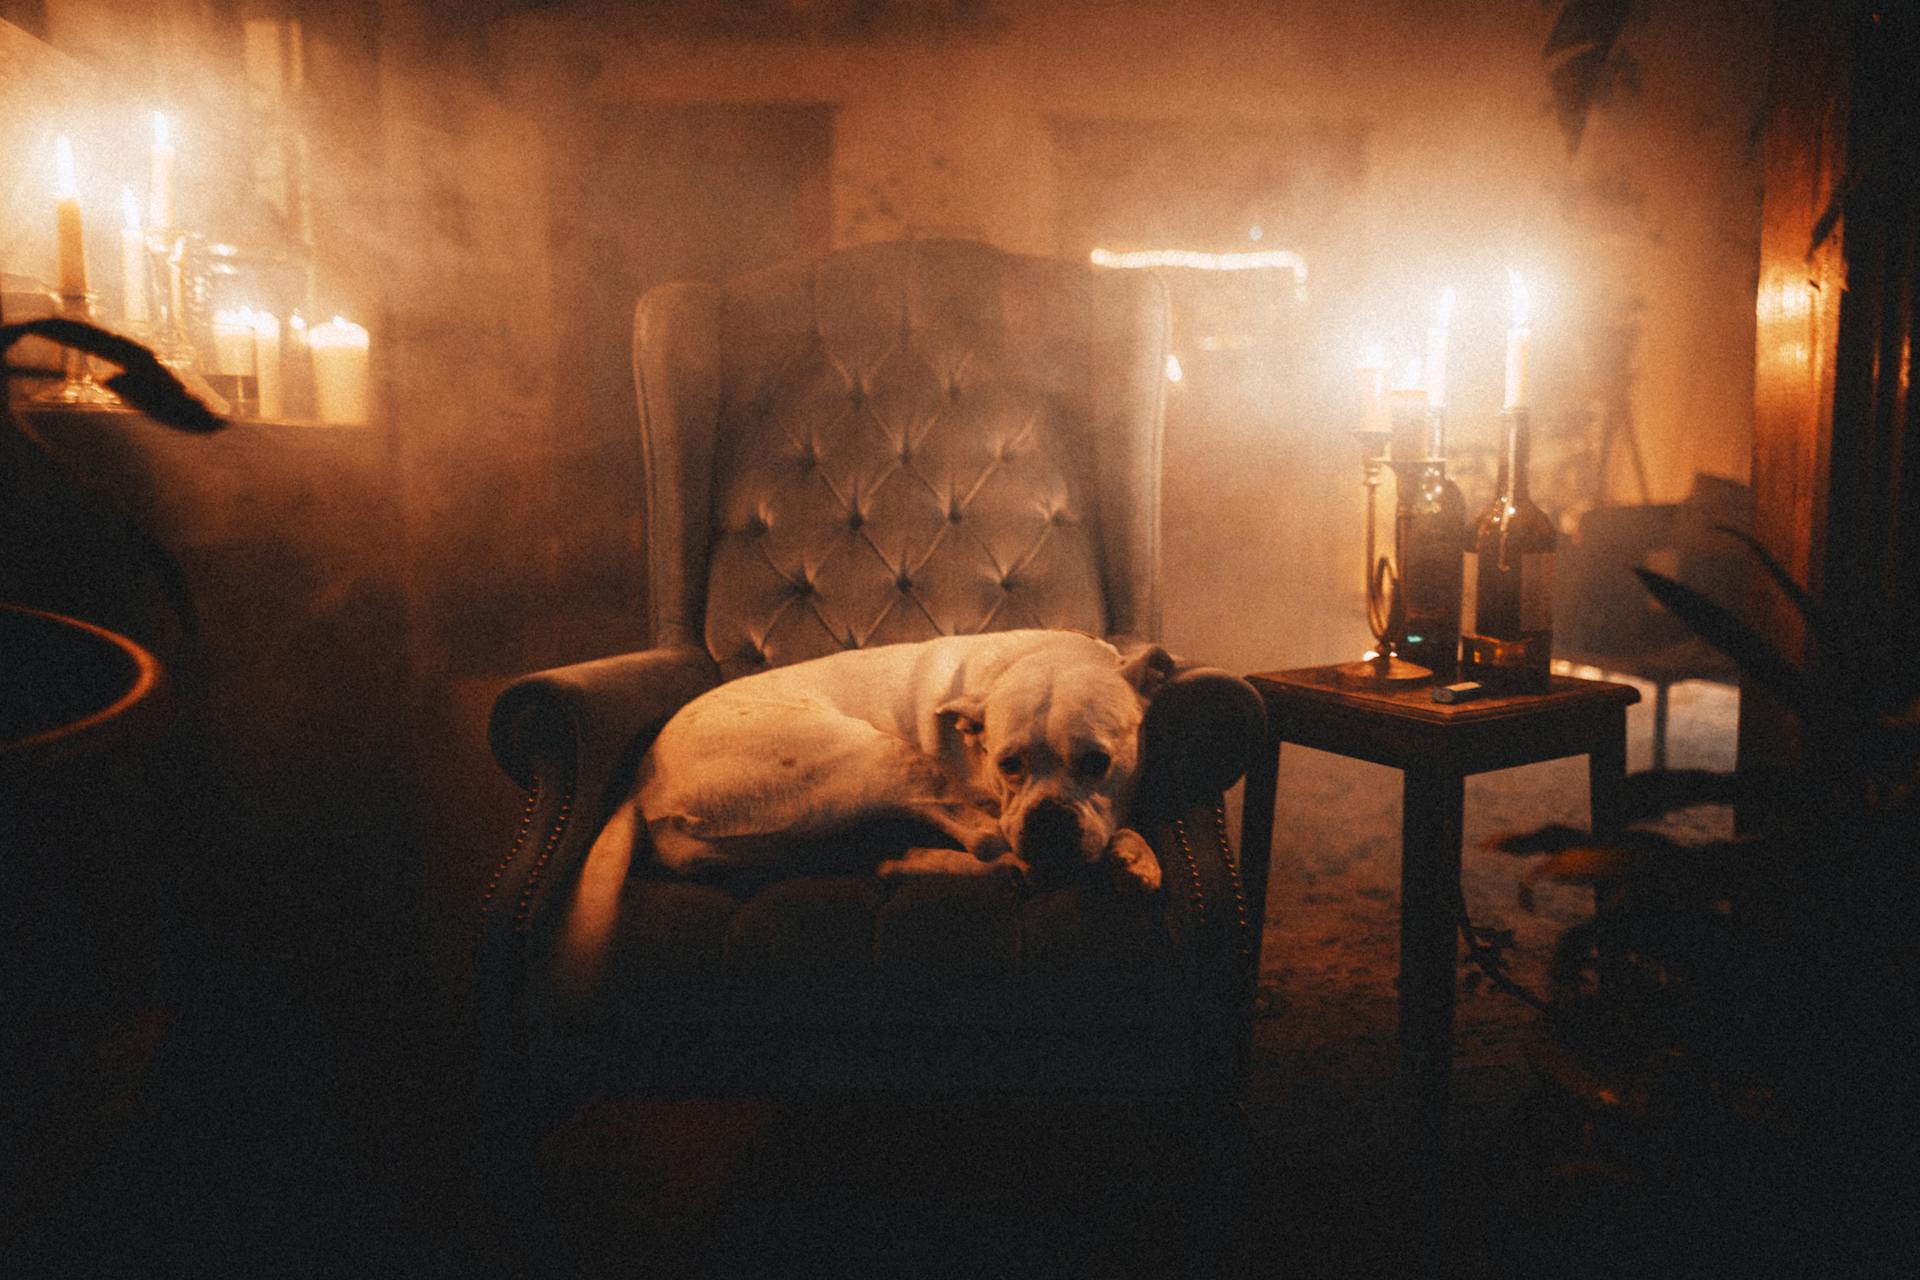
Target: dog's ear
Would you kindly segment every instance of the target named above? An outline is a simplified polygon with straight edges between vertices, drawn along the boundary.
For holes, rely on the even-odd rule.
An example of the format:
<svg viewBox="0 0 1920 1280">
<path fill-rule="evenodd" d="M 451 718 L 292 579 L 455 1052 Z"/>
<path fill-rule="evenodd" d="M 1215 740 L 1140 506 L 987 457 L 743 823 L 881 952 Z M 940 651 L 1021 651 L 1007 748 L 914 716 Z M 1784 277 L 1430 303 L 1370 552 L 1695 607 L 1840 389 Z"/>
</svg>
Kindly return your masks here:
<svg viewBox="0 0 1920 1280">
<path fill-rule="evenodd" d="M 977 694 L 963 693 L 936 708 L 935 714 L 940 721 L 955 728 L 964 736 L 974 738 L 984 731 L 985 698 Z"/>
<path fill-rule="evenodd" d="M 1159 645 L 1147 644 L 1132 648 L 1122 656 L 1121 675 L 1148 701 L 1173 673 L 1176 667 L 1176 659 Z"/>
</svg>

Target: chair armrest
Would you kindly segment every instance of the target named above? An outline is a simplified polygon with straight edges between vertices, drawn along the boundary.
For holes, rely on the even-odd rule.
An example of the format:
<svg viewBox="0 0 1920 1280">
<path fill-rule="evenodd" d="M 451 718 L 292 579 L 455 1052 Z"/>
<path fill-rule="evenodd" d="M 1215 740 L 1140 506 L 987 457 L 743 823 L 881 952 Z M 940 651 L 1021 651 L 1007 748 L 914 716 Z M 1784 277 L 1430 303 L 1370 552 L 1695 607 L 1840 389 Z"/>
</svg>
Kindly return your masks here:
<svg viewBox="0 0 1920 1280">
<path fill-rule="evenodd" d="M 1266 718 L 1263 700 L 1247 681 L 1218 668 L 1192 667 L 1178 672 L 1154 695 L 1143 720 L 1142 800 L 1153 807 L 1186 808 L 1227 790 L 1241 778 L 1265 738 Z"/>
<path fill-rule="evenodd" d="M 489 741 L 499 765 L 528 795 L 517 833 L 486 885 L 477 940 L 484 981 L 501 977 L 496 966 L 518 967 L 521 938 L 563 888 L 571 885 L 612 802 L 614 788 L 632 769 L 665 722 L 684 704 L 719 682 L 719 672 L 705 651 L 682 647 L 654 649 L 566 666 L 529 675 L 508 686 L 495 701 L 489 724 Z"/>
<path fill-rule="evenodd" d="M 637 754 L 682 705 L 719 683 L 719 672 L 706 652 L 690 648 L 659 648 L 599 659 L 530 674 L 507 687 L 496 699 L 489 722 L 489 742 L 499 766 L 524 790 L 561 778 L 578 783 Z"/>
<path fill-rule="evenodd" d="M 719 672 L 703 649 L 676 647 L 654 649 L 538 672 L 510 684 L 495 701 L 487 732 L 494 756 L 505 772 L 527 792 L 519 826 L 485 886 L 474 936 L 475 1107 L 484 1124 L 512 1129 L 517 1112 L 509 1100 L 525 1098 L 532 927 L 570 894 L 619 781 L 623 780 L 668 719 L 691 699 L 719 683 Z"/>
<path fill-rule="evenodd" d="M 1185 960 L 1191 991 L 1198 1065 L 1229 1093 L 1245 1089 L 1265 885 L 1247 882 L 1227 829 L 1223 792 L 1241 778 L 1266 737 L 1265 703 L 1247 681 L 1219 669 L 1196 667 L 1180 671 L 1155 694 L 1143 724 L 1143 769 L 1130 821 L 1153 845 L 1165 878 L 1165 920 Z"/>
</svg>

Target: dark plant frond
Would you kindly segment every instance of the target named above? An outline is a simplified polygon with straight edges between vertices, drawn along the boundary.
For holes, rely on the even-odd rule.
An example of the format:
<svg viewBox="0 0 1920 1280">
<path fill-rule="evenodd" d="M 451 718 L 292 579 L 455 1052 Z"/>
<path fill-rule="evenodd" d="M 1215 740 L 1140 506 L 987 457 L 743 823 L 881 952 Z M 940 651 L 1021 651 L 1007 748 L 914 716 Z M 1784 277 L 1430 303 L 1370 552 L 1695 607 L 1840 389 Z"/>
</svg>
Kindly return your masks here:
<svg viewBox="0 0 1920 1280">
<path fill-rule="evenodd" d="M 1615 55 L 1619 39 L 1631 16 L 1632 0 L 1565 0 L 1541 53 L 1551 65 L 1548 76 L 1556 114 L 1570 154 L 1577 152 L 1590 109 L 1603 97 L 1612 74 L 1623 64 Z"/>
<path fill-rule="evenodd" d="M 1523 877 L 1523 883 L 1530 885 L 1543 881 L 1590 885 L 1619 879 L 1632 874 L 1650 857 L 1660 852 L 1660 847 L 1650 843 L 1595 845 L 1590 842 L 1564 849 L 1543 859 L 1529 868 Z"/>
<path fill-rule="evenodd" d="M 1563 6 L 1542 52 L 1546 55 L 1587 46 L 1597 46 L 1609 51 L 1624 29 L 1631 10 L 1631 0 L 1569 0 Z"/>
<path fill-rule="evenodd" d="M 1728 534 L 1743 543 L 1761 564 L 1770 577 L 1808 623 L 1818 631 L 1825 628 L 1825 614 L 1821 607 L 1781 563 L 1749 532 L 1729 524 L 1719 523 L 1712 526 L 1714 530 Z"/>
<path fill-rule="evenodd" d="M 1735 662 L 1750 681 L 1772 694 L 1805 720 L 1808 711 L 1813 709 L 1805 676 L 1749 625 L 1723 606 L 1696 590 L 1651 570 L 1637 567 L 1632 571 L 1662 605 L 1682 620 L 1704 640 Z"/>
<path fill-rule="evenodd" d="M 133 407 L 172 429 L 201 434 L 219 430 L 227 424 L 190 393 L 144 345 L 89 323 L 53 316 L 0 327 L 0 352 L 11 347 L 18 339 L 33 334 L 120 366 L 122 372 L 106 379 L 105 385 Z"/>
<path fill-rule="evenodd" d="M 1529 856 L 1545 853 L 1553 853 L 1591 843 L 1594 838 L 1589 831 L 1566 824 L 1551 824 L 1530 832 L 1505 834 L 1488 840 L 1485 847 L 1490 850 L 1518 856 Z"/>
</svg>

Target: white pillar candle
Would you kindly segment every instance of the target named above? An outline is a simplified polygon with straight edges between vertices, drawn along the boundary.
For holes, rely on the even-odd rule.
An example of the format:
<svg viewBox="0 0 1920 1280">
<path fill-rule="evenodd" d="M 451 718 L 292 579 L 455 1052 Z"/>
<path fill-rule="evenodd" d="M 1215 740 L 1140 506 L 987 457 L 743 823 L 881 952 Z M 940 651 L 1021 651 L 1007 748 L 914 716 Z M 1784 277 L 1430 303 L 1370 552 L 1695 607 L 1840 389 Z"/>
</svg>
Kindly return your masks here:
<svg viewBox="0 0 1920 1280">
<path fill-rule="evenodd" d="M 369 419 L 369 336 L 365 328 L 336 316 L 328 323 L 312 326 L 307 335 L 312 358 L 315 384 L 316 416 L 321 422 L 348 425 L 365 424 Z"/>
<path fill-rule="evenodd" d="M 154 140 L 151 154 L 149 222 L 157 228 L 170 229 L 175 226 L 175 207 L 174 174 L 176 151 L 171 139 L 170 122 L 164 114 L 157 111 L 153 113 Z"/>
<path fill-rule="evenodd" d="M 1371 343 L 1364 351 L 1356 367 L 1361 399 L 1360 431 L 1387 433 L 1391 428 L 1386 396 L 1386 359 L 1383 347 Z"/>
<path fill-rule="evenodd" d="M 223 310 L 215 313 L 212 325 L 213 351 L 209 372 L 216 375 L 251 377 L 256 375 L 256 335 L 251 310 Z"/>
<path fill-rule="evenodd" d="M 1523 408 L 1527 403 L 1527 368 L 1530 349 L 1530 300 L 1523 277 L 1516 271 L 1509 270 L 1512 316 L 1506 344 L 1504 407 L 1508 409 Z"/>
<path fill-rule="evenodd" d="M 257 372 L 259 417 L 276 420 L 285 416 L 285 400 L 283 386 L 281 327 L 278 318 L 269 313 L 255 311 L 251 316 L 254 338 L 254 353 Z"/>
<path fill-rule="evenodd" d="M 130 323 L 145 323 L 151 318 L 147 290 L 147 266 L 144 234 L 141 228 L 137 201 L 131 189 L 122 186 L 123 225 L 120 235 L 123 288 L 123 316 Z"/>
<path fill-rule="evenodd" d="M 1424 382 L 1429 404 L 1436 408 L 1443 407 L 1446 399 L 1446 364 L 1450 324 L 1456 301 L 1456 291 L 1451 285 L 1442 291 L 1437 307 L 1435 324 L 1428 329 L 1424 373 Z"/>
<path fill-rule="evenodd" d="M 78 198 L 76 168 L 70 141 L 63 135 L 56 139 L 56 172 L 57 292 L 66 297 L 84 296 L 88 291 L 81 209 Z"/>
</svg>

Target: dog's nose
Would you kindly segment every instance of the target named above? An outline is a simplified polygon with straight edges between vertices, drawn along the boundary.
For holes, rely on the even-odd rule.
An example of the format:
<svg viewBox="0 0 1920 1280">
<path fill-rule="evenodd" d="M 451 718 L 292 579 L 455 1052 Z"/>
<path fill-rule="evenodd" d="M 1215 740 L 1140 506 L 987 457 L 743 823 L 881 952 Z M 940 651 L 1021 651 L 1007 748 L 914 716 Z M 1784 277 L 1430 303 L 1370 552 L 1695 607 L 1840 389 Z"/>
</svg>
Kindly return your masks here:
<svg viewBox="0 0 1920 1280">
<path fill-rule="evenodd" d="M 1071 808 L 1056 801 L 1042 801 L 1030 808 L 1023 821 L 1021 845 L 1023 854 L 1030 862 L 1036 857 L 1070 854 L 1077 849 L 1079 842 L 1079 825 L 1077 817 Z"/>
</svg>

